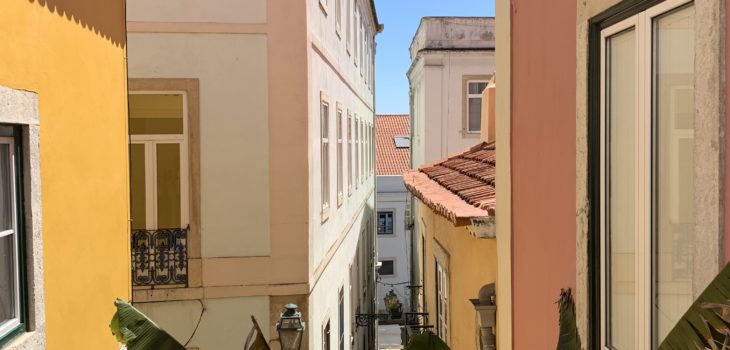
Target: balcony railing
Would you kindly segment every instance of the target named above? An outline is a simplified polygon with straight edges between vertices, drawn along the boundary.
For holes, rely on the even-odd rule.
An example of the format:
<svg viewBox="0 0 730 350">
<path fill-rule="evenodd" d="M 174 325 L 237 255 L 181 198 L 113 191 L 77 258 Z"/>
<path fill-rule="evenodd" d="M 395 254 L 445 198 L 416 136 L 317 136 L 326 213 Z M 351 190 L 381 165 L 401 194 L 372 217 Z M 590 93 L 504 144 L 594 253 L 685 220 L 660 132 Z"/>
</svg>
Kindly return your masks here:
<svg viewBox="0 0 730 350">
<path fill-rule="evenodd" d="M 144 230 L 133 230 L 131 239 L 132 279 L 132 287 L 144 287 L 153 288 L 157 286 L 172 287 L 186 287 L 188 283 L 187 244 L 187 229 L 178 228 L 170 229 Z"/>
</svg>

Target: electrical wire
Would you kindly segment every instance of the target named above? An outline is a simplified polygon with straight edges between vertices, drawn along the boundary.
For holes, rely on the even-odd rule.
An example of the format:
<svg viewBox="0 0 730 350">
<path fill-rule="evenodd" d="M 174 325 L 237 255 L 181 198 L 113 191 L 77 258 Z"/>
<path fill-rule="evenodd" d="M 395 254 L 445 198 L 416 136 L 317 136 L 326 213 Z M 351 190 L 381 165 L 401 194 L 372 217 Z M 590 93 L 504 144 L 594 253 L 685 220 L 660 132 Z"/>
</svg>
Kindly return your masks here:
<svg viewBox="0 0 730 350">
<path fill-rule="evenodd" d="M 187 340 L 183 346 L 186 347 L 190 342 L 196 333 L 200 324 L 202 320 L 203 315 L 206 310 L 206 309 L 202 301 L 203 300 L 197 299 L 201 306 L 201 310 L 200 314 L 199 319 L 191 335 L 188 340 Z"/>
</svg>

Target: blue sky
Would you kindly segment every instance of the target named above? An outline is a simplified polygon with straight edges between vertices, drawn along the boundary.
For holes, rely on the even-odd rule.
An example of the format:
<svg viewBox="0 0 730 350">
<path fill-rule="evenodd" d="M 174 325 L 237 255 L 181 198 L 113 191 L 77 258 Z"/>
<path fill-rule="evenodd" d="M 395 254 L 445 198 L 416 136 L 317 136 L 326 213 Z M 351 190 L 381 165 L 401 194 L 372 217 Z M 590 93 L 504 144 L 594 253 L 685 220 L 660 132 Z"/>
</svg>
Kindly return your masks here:
<svg viewBox="0 0 730 350">
<path fill-rule="evenodd" d="M 385 25 L 384 31 L 376 36 L 377 47 L 376 60 L 376 114 L 405 114 L 409 113 L 408 81 L 406 77 L 406 73 L 411 63 L 408 49 L 422 17 L 429 16 L 494 16 L 494 0 L 375 0 L 376 8 L 379 21 Z"/>
</svg>

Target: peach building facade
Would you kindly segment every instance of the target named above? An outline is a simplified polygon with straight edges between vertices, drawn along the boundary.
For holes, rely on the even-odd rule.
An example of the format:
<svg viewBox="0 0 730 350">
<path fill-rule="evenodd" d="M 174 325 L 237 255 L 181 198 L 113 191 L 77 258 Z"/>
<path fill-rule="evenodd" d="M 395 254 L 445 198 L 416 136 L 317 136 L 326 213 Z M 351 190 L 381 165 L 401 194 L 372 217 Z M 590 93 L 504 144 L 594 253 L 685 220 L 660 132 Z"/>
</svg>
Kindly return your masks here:
<svg viewBox="0 0 730 350">
<path fill-rule="evenodd" d="M 373 121 L 374 117 L 373 63 L 376 34 L 380 29 L 372 2 L 359 0 L 313 0 L 283 3 L 263 0 L 240 2 L 220 1 L 192 1 L 183 6 L 173 1 L 130 1 L 127 5 L 130 96 L 137 96 L 130 104 L 130 120 L 143 119 L 145 128 L 132 136 L 132 173 L 138 176 L 132 182 L 133 219 L 139 231 L 160 235 L 163 219 L 180 229 L 173 232 L 185 235 L 187 265 L 178 265 L 181 284 L 135 285 L 133 302 L 180 341 L 198 349 L 241 348 L 250 325 L 250 315 L 255 316 L 274 348 L 279 347 L 274 326 L 285 303 L 296 303 L 306 319 L 304 349 L 342 343 L 345 349 L 363 348 L 374 341 L 373 333 L 355 324 L 355 313 L 373 313 L 375 282 Z M 176 187 L 164 196 L 159 175 L 170 169 Z M 169 125 L 174 117 L 183 126 L 165 131 L 163 137 L 147 130 Z M 164 154 L 164 145 L 172 145 L 171 158 Z M 148 167 L 156 169 L 151 178 L 145 174 Z M 174 214 L 161 210 L 172 204 Z"/>
<path fill-rule="evenodd" d="M 536 1 L 497 1 L 498 88 L 496 94 L 497 184 L 498 348 L 531 349 L 557 345 L 559 317 L 554 303 L 562 288 L 571 288 L 575 299 L 579 334 L 584 348 L 656 348 L 698 295 L 727 261 L 727 168 L 726 109 L 728 93 L 725 86 L 727 37 L 726 8 L 723 1 L 562 1 L 547 3 Z M 549 38 L 545 37 L 545 27 L 551 28 Z"/>
</svg>

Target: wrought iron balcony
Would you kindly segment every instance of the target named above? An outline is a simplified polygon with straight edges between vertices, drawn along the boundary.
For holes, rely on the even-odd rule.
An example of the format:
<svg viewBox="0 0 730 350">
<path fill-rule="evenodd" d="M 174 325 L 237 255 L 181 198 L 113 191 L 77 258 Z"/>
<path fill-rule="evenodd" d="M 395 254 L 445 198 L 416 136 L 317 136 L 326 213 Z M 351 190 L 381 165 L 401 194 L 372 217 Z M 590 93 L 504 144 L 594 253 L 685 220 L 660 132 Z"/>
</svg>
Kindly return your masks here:
<svg viewBox="0 0 730 350">
<path fill-rule="evenodd" d="M 170 229 L 144 230 L 133 230 L 131 242 L 132 276 L 132 287 L 147 287 L 154 288 L 158 286 L 172 287 L 176 286 L 187 287 L 188 281 L 188 265 L 187 238 L 188 230 L 181 228 L 174 228 Z"/>
</svg>

